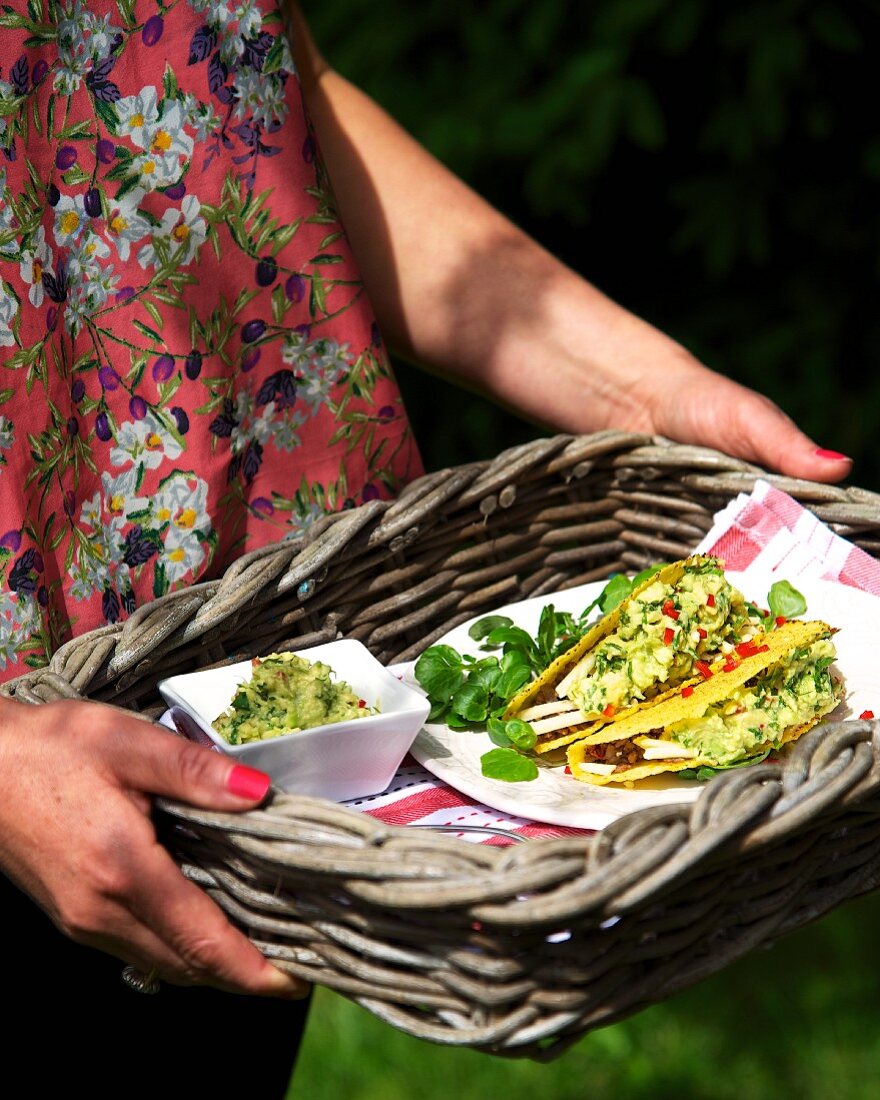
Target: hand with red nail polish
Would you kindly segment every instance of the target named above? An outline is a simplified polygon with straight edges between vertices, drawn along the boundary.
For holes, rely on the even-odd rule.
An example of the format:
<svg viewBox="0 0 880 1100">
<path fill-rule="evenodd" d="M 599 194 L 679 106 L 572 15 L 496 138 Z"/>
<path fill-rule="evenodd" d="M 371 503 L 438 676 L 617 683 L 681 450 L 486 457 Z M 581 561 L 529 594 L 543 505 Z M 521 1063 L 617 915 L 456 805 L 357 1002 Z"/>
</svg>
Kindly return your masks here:
<svg viewBox="0 0 880 1100">
<path fill-rule="evenodd" d="M 253 809 L 268 793 L 270 777 L 113 707 L 97 703 L 68 701 L 32 706 L 0 698 L 0 768 L 7 780 L 0 806 L 0 869 L 44 910 L 60 930 L 76 942 L 98 948 L 174 984 L 208 985 L 233 992 L 280 997 L 305 996 L 309 987 L 272 966 L 201 888 L 187 880 L 156 836 L 151 817 L 151 796 L 165 796 L 202 808 L 231 812 Z"/>
<path fill-rule="evenodd" d="M 543 285 L 555 287 L 549 318 L 542 315 L 541 343 L 530 347 L 520 326 L 512 343 L 495 333 L 503 358 L 493 376 L 505 402 L 553 429 L 576 433 L 608 429 L 622 429 L 660 435 L 675 442 L 708 447 L 772 472 L 820 482 L 840 482 L 852 472 L 852 461 L 840 452 L 819 447 L 769 398 L 704 366 L 676 342 L 616 304 L 573 275 L 560 272 L 555 261 L 547 259 Z M 533 385 L 544 360 L 552 363 L 552 385 Z"/>
</svg>

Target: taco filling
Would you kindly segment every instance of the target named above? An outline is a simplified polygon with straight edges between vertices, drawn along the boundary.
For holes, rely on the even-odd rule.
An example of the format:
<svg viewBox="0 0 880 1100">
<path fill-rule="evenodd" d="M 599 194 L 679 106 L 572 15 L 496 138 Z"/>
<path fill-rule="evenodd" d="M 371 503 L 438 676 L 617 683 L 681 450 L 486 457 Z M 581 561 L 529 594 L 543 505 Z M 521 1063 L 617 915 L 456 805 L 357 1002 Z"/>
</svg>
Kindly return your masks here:
<svg viewBox="0 0 880 1100">
<path fill-rule="evenodd" d="M 572 658 L 542 675 L 521 710 L 512 705 L 507 713 L 530 723 L 537 736 L 536 752 L 545 752 L 569 741 L 675 689 L 696 676 L 721 654 L 731 652 L 736 644 L 749 641 L 760 629 L 750 615 L 751 605 L 725 577 L 719 560 L 712 558 L 693 558 L 664 569 L 631 595 L 576 647 Z"/>
<path fill-rule="evenodd" d="M 610 739 L 613 726 L 569 748 L 569 761 L 574 775 L 589 782 L 625 782 L 663 772 L 698 766 L 731 767 L 795 739 L 833 710 L 842 696 L 842 686 L 829 671 L 836 655 L 830 629 L 823 623 L 800 624 L 798 643 L 789 652 L 779 652 L 781 636 L 795 631 L 779 630 L 768 664 L 743 682 L 733 682 L 720 693 L 717 686 L 704 685 L 698 692 L 647 708 L 635 721 L 620 724 L 619 732 L 631 734 Z M 716 680 L 723 684 L 724 673 L 716 668 Z"/>
<path fill-rule="evenodd" d="M 712 660 L 725 642 L 743 641 L 745 628 L 750 623 L 743 595 L 727 582 L 720 568 L 708 562 L 684 574 L 676 586 L 657 580 L 632 598 L 622 610 L 617 629 L 584 656 L 556 687 L 556 695 L 569 698 L 584 715 L 602 715 L 610 708 L 621 710 L 651 698 L 666 689 L 677 686 L 692 676 L 696 660 Z"/>
</svg>

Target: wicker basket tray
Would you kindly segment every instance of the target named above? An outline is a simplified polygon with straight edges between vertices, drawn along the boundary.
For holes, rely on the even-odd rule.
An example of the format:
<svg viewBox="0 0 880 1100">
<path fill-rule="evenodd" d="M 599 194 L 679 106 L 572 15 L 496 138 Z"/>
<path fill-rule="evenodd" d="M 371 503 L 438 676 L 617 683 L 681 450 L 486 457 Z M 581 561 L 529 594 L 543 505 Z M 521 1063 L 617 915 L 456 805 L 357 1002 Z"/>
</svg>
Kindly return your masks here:
<svg viewBox="0 0 880 1100">
<path fill-rule="evenodd" d="M 880 723 L 850 720 L 811 731 L 783 766 L 764 764 L 718 777 L 694 802 L 628 814 L 593 837 L 536 840 L 506 848 L 479 845 L 423 830 L 392 828 L 330 802 L 277 794 L 261 809 L 242 815 L 206 812 L 164 800 L 156 808 L 162 836 L 186 875 L 202 886 L 269 957 L 297 975 L 333 988 L 410 1035 L 505 1054 L 550 1059 L 589 1029 L 619 1019 L 694 983 L 737 958 L 880 884 Z M 155 685 L 163 676 L 292 645 L 311 645 L 343 635 L 360 639 L 384 662 L 408 660 L 460 622 L 493 607 L 685 555 L 711 526 L 712 514 L 764 472 L 715 452 L 639 435 L 607 431 L 592 436 L 543 438 L 494 459 L 426 475 L 392 503 L 374 502 L 317 522 L 305 538 L 250 553 L 220 577 L 144 605 L 123 623 L 98 629 L 62 646 L 48 667 L 4 684 L 3 693 L 33 703 L 83 695 L 154 717 L 164 709 Z M 880 495 L 769 476 L 838 532 L 880 557 Z"/>
</svg>

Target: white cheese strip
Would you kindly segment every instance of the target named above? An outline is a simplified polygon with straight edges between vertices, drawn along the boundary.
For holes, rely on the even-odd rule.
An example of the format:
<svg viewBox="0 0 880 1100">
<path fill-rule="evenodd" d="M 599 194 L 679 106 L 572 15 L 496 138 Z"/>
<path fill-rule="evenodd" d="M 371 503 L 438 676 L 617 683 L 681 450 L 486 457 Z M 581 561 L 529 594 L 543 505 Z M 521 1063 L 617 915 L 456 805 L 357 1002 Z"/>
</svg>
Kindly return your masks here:
<svg viewBox="0 0 880 1100">
<path fill-rule="evenodd" d="M 643 751 L 644 760 L 670 759 L 688 759 L 695 758 L 699 755 L 692 750 L 674 742 L 644 737 L 635 738 L 635 742 Z"/>
<path fill-rule="evenodd" d="M 516 717 L 520 718 L 526 721 L 530 721 L 548 716 L 566 711 L 572 713 L 578 713 L 577 707 L 567 700 L 556 700 L 529 707 L 518 713 Z"/>
<path fill-rule="evenodd" d="M 576 727 L 591 724 L 593 720 L 585 719 L 580 711 L 575 710 L 548 717 L 530 724 L 536 735 L 540 735 L 569 727 Z"/>
<path fill-rule="evenodd" d="M 579 660 L 571 670 L 555 688 L 556 694 L 561 698 L 566 697 L 571 686 L 575 682 L 579 680 L 588 672 L 595 660 L 594 654 L 591 652 Z M 589 662 L 589 668 L 585 667 Z"/>
<path fill-rule="evenodd" d="M 601 775 L 607 775 L 615 771 L 615 765 L 598 763 L 588 763 L 584 762 L 577 765 L 578 769 L 585 772 Z"/>
</svg>

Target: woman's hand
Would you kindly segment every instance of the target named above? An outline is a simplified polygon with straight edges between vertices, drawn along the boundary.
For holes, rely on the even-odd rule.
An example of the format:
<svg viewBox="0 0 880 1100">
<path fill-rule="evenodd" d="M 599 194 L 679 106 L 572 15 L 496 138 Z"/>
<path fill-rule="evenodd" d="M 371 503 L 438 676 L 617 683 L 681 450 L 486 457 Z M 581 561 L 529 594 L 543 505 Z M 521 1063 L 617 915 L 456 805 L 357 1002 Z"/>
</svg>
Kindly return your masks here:
<svg viewBox="0 0 880 1100">
<path fill-rule="evenodd" d="M 309 988 L 271 965 L 251 942 L 231 924 L 204 891 L 186 879 L 157 837 L 150 817 L 150 794 L 171 797 L 205 809 L 240 812 L 257 806 L 268 790 L 268 777 L 107 705 L 69 701 L 33 706 L 0 699 L 0 769 L 6 780 L 0 808 L 0 867 L 72 940 L 104 951 L 172 983 L 208 985 L 233 992 L 289 998 L 304 996 Z"/>
</svg>

